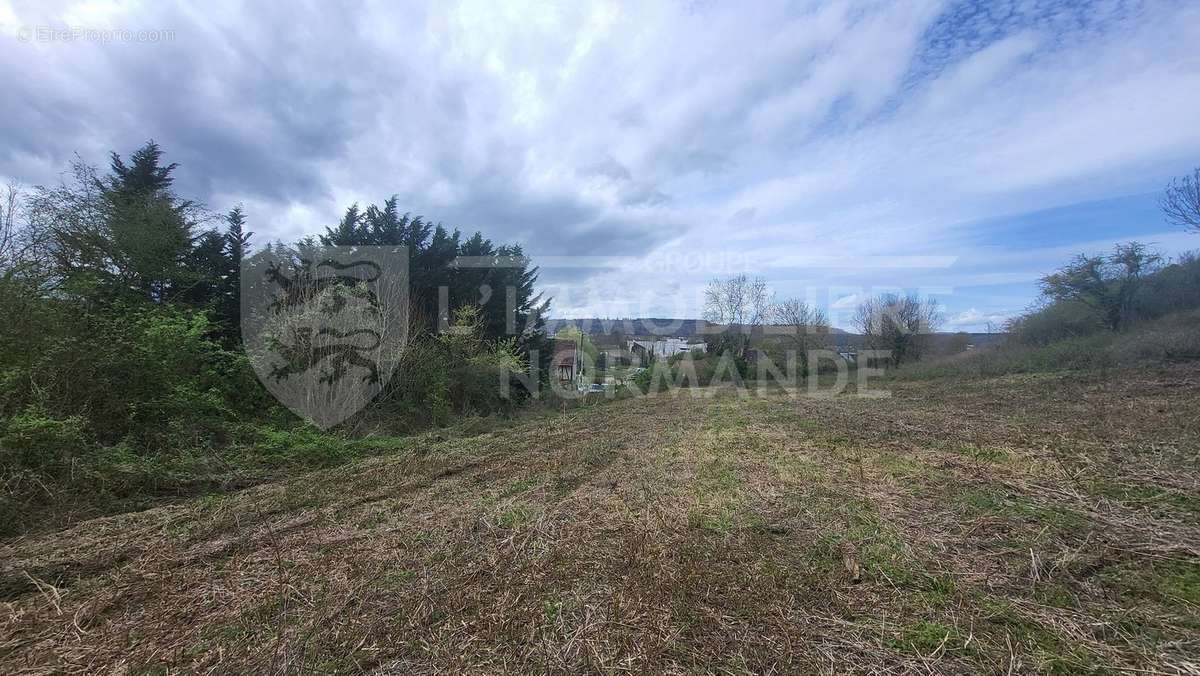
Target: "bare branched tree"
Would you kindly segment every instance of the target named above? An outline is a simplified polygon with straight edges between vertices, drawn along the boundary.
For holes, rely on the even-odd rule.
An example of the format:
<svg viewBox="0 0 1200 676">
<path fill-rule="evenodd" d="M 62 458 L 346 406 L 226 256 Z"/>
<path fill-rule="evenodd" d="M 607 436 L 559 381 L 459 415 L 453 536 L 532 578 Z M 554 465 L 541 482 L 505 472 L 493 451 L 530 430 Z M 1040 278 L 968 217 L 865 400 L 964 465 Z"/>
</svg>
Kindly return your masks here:
<svg viewBox="0 0 1200 676">
<path fill-rule="evenodd" d="M 865 336 L 867 344 L 871 349 L 891 351 L 891 362 L 895 365 L 919 359 L 925 347 L 926 335 L 937 330 L 943 318 L 936 301 L 922 299 L 915 295 L 902 296 L 888 293 L 876 296 L 867 300 L 857 309 L 854 321 L 856 328 Z"/>
<path fill-rule="evenodd" d="M 12 268 L 17 246 L 18 230 L 18 209 L 20 202 L 20 191 L 18 186 L 10 183 L 6 188 L 0 203 L 0 274 L 5 273 Z"/>
<path fill-rule="evenodd" d="M 773 303 L 773 299 L 764 280 L 760 278 L 748 278 L 744 273 L 729 278 L 712 280 L 705 289 L 704 318 L 711 323 L 725 326 L 721 334 L 709 337 L 710 351 L 721 353 L 730 352 L 744 357 L 749 346 L 751 334 L 767 320 Z"/>
<path fill-rule="evenodd" d="M 45 229 L 39 225 L 46 219 L 39 218 L 35 203 L 16 183 L 9 183 L 0 196 L 0 279 L 18 276 L 30 279 L 45 268 L 44 261 L 45 249 L 40 245 L 45 238 Z"/>
<path fill-rule="evenodd" d="M 744 273 L 724 279 L 713 279 L 705 289 L 705 298 L 704 318 L 712 323 L 745 327 L 761 326 L 766 320 L 772 306 L 772 301 L 766 282 L 761 278 L 748 278 Z"/>
<path fill-rule="evenodd" d="M 788 349 L 796 352 L 802 366 L 807 367 L 809 353 L 813 350 L 826 348 L 829 341 L 830 327 L 827 315 L 824 311 L 796 298 L 789 298 L 775 304 L 771 309 L 769 315 L 770 324 L 787 328 L 781 332 L 781 339 Z"/>
<path fill-rule="evenodd" d="M 1168 222 L 1200 233 L 1200 167 L 1197 167 L 1190 176 L 1186 176 L 1172 180 L 1167 187 L 1160 204 Z"/>
</svg>

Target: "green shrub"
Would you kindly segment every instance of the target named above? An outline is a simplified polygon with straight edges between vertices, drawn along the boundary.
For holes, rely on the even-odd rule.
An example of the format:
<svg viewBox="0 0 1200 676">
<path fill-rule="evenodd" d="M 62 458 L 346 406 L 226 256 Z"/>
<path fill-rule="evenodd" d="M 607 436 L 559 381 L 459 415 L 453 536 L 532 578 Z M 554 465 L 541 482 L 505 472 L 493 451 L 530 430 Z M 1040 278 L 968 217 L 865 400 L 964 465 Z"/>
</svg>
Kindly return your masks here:
<svg viewBox="0 0 1200 676">
<path fill-rule="evenodd" d="M 1200 311 L 1175 314 L 1138 325 L 1133 329 L 1119 333 L 1104 332 L 1086 336 L 1063 339 L 1043 345 L 1029 345 L 1016 341 L 975 350 L 951 358 L 911 364 L 901 368 L 896 375 L 903 378 L 916 379 L 944 376 L 966 377 L 1126 367 L 1163 362 L 1200 359 Z"/>
<path fill-rule="evenodd" d="M 643 394 L 664 391 L 669 389 L 706 386 L 715 382 L 724 383 L 745 383 L 752 369 L 744 358 L 727 352 L 722 354 L 707 354 L 701 357 L 691 353 L 665 360 L 656 360 L 647 368 L 632 378 L 632 385 Z"/>
<path fill-rule="evenodd" d="M 410 430 L 431 426 L 441 427 L 450 424 L 455 416 L 509 415 L 519 403 L 519 391 L 515 387 L 506 389 L 512 374 L 525 370 L 525 360 L 518 354 L 515 339 L 486 341 L 478 309 L 472 306 L 457 309 L 451 329 L 436 336 L 421 335 L 411 340 L 395 373 L 366 416 L 387 419 L 391 427 Z"/>
<path fill-rule="evenodd" d="M 1013 338 L 1026 345 L 1044 345 L 1057 341 L 1095 334 L 1105 328 L 1098 311 L 1080 302 L 1074 301 L 1065 301 L 1051 304 L 1040 310 L 1029 313 L 1013 322 L 1009 328 Z"/>
<path fill-rule="evenodd" d="M 1120 317 L 1120 328 L 1129 329 L 1137 323 L 1200 308 L 1200 257 L 1190 252 L 1160 268 L 1155 263 L 1139 276 L 1107 278 L 1084 277 L 1095 287 L 1092 293 L 1078 293 L 1074 296 L 1056 295 L 1047 290 L 1047 299 L 1057 299 L 1014 320 L 1008 328 L 1015 339 L 1027 345 L 1046 345 L 1057 341 L 1100 333 L 1117 324 L 1113 318 L 1114 314 Z M 1047 289 L 1047 280 L 1063 278 L 1063 272 L 1043 279 L 1043 286 Z M 1121 295 L 1122 288 L 1130 290 L 1129 294 Z M 1063 270 L 1072 271 L 1072 265 Z"/>
<path fill-rule="evenodd" d="M 228 351 L 210 337 L 215 329 L 203 313 L 150 305 L 119 306 L 102 312 L 88 312 L 70 304 L 47 301 L 37 314 L 43 330 L 35 336 L 7 333 L 8 342 L 22 342 L 18 353 L 0 356 L 0 372 L 7 387 L 0 414 L 22 409 L 35 401 L 55 418 L 82 417 L 98 442 L 112 445 L 125 439 L 153 453 L 178 446 L 210 445 L 218 442 L 225 425 L 236 417 L 234 410 L 266 411 L 264 388 L 258 384 L 244 356 Z"/>
<path fill-rule="evenodd" d="M 1149 278 L 1135 299 L 1135 314 L 1140 319 L 1152 319 L 1176 312 L 1200 308 L 1200 256 L 1195 252 L 1184 254 Z"/>
<path fill-rule="evenodd" d="M 6 471 L 26 469 L 49 474 L 59 473 L 67 469 L 78 459 L 85 456 L 92 446 L 87 429 L 87 422 L 80 416 L 57 418 L 50 416 L 43 408 L 32 406 L 8 420 L 3 424 L 3 434 L 0 438 L 0 467 Z"/>
<path fill-rule="evenodd" d="M 278 463 L 293 464 L 308 467 L 327 467 L 337 465 L 354 458 L 360 454 L 355 444 L 342 437 L 324 432 L 311 425 L 299 425 L 289 429 L 281 429 L 265 426 L 258 430 L 259 437 L 255 449 L 272 458 Z"/>
<path fill-rule="evenodd" d="M 1144 362 L 1184 361 L 1200 359 L 1200 312 L 1192 311 L 1169 316 L 1153 322 L 1148 322 L 1137 330 L 1118 335 L 1109 350 L 1114 361 L 1125 364 Z"/>
</svg>

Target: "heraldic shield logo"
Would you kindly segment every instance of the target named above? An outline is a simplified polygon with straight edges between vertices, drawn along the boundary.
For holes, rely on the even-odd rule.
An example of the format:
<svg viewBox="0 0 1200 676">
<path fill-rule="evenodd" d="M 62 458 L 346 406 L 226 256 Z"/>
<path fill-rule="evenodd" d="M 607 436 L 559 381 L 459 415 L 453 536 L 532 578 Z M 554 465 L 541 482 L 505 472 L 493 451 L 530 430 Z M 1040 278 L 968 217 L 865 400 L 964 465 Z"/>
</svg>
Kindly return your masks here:
<svg viewBox="0 0 1200 676">
<path fill-rule="evenodd" d="M 394 374 L 407 344 L 409 299 L 408 250 L 404 247 L 376 247 L 276 246 L 247 257 L 241 268 L 241 325 L 244 345 L 254 370 L 269 391 L 289 409 L 325 429 L 339 424 L 365 408 Z"/>
</svg>

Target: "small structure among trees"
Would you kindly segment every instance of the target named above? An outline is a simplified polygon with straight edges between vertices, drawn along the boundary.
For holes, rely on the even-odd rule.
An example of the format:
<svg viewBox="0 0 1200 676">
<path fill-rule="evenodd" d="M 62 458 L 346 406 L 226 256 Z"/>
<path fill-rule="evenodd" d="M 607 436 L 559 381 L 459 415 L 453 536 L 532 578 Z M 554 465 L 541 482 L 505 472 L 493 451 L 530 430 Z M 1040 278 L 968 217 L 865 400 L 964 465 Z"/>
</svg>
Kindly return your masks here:
<svg viewBox="0 0 1200 676">
<path fill-rule="evenodd" d="M 551 373 L 560 382 L 575 382 L 580 372 L 579 353 L 576 342 L 572 340 L 562 339 L 554 339 L 551 366 Z"/>
</svg>

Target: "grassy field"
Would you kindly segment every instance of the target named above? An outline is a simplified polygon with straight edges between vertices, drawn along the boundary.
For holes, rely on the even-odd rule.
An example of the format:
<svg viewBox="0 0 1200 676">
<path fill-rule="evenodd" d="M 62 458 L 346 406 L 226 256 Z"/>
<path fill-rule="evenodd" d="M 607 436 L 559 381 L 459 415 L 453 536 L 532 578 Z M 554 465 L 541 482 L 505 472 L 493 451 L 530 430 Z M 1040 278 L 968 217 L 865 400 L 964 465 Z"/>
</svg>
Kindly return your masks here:
<svg viewBox="0 0 1200 676">
<path fill-rule="evenodd" d="M 428 434 L 389 454 L 281 482 L 78 524 L 68 530 L 0 541 L 0 672 L 337 671 L 805 672 L 1196 673 L 1200 670 L 1200 366 L 1191 363 L 1149 370 L 894 382 L 890 399 L 794 397 L 782 390 L 761 397 L 714 389 L 611 402 L 531 419 L 475 436 Z"/>
</svg>

